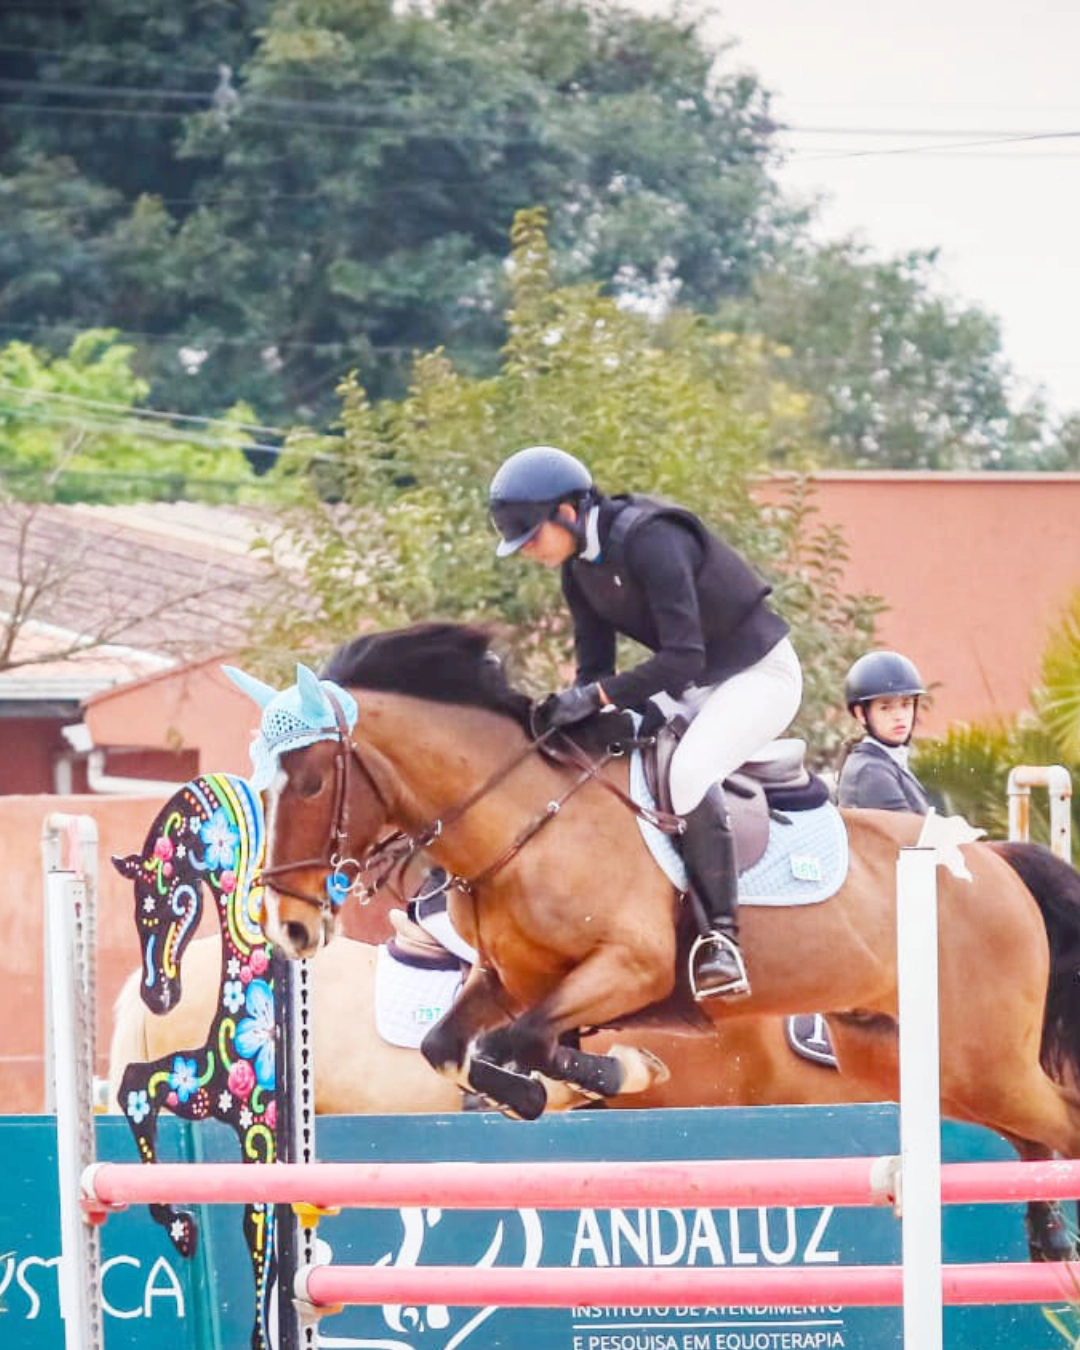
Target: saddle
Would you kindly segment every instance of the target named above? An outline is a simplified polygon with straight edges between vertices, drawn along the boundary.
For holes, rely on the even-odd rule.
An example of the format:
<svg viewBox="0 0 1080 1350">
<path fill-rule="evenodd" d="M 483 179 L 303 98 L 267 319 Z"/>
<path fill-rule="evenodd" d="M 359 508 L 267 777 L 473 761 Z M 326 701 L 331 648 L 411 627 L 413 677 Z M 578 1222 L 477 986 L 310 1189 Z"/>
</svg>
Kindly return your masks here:
<svg viewBox="0 0 1080 1350">
<path fill-rule="evenodd" d="M 739 873 L 745 872 L 761 859 L 768 845 L 771 820 L 785 823 L 788 814 L 820 808 L 830 798 L 825 780 L 807 770 L 805 763 L 806 743 L 797 737 L 773 740 L 722 783 L 723 794 L 735 841 L 735 850 Z M 671 760 L 688 724 L 683 718 L 677 717 L 659 730 L 652 745 L 642 747 L 643 765 L 649 789 L 661 810 L 672 811 L 669 781 Z"/>
</svg>

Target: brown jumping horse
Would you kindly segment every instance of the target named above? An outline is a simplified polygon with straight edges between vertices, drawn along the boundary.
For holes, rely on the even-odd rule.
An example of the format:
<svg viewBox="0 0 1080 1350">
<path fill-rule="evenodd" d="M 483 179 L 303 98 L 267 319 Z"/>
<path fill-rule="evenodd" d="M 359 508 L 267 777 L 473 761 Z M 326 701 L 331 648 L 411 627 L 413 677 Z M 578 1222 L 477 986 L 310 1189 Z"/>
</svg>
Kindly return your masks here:
<svg viewBox="0 0 1080 1350">
<path fill-rule="evenodd" d="M 922 820 L 898 812 L 845 811 L 851 865 L 840 892 L 823 903 L 792 908 L 744 907 L 741 937 L 753 988 L 749 999 L 692 1006 L 683 985 L 688 927 L 675 890 L 653 862 L 621 791 L 628 785 L 625 761 L 602 755 L 583 769 L 577 753 L 553 761 L 529 735 L 530 701 L 510 686 L 482 630 L 446 623 L 364 636 L 336 652 L 324 675 L 355 697 L 359 712 L 350 731 L 338 700 L 301 667 L 295 692 L 324 727 L 321 740 L 282 752 L 267 795 L 266 918 L 268 934 L 290 957 L 308 956 L 331 938 L 335 921 L 328 893 L 362 889 L 394 859 L 425 851 L 459 881 L 449 902 L 455 928 L 483 955 L 456 1004 L 424 1040 L 423 1054 L 438 1070 L 502 1103 L 510 1114 L 534 1118 L 545 1106 L 544 1076 L 609 1096 L 647 1087 L 660 1072 L 655 1059 L 582 1055 L 571 1040 L 582 1028 L 657 1023 L 826 1010 L 842 1071 L 889 1101 L 897 1099 L 895 871 L 899 848 L 916 843 Z M 950 1117 L 989 1126 L 1010 1140 L 1024 1159 L 1080 1153 L 1080 1008 L 1080 875 L 1036 846 L 975 843 L 964 847 L 970 882 L 939 868 L 942 1110 Z M 276 693 L 266 685 L 258 701 L 268 705 Z M 264 729 L 282 725 L 264 714 Z"/>
</svg>

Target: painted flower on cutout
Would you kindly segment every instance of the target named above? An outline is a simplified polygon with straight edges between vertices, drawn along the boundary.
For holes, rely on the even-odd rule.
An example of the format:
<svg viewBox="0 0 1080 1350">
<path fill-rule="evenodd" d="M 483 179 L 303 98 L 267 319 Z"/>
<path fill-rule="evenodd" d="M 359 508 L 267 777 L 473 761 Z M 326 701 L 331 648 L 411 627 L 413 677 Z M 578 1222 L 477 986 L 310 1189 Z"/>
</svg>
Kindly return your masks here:
<svg viewBox="0 0 1080 1350">
<path fill-rule="evenodd" d="M 186 1059 L 181 1056 L 175 1056 L 173 1069 L 169 1076 L 169 1084 L 176 1094 L 180 1103 L 186 1102 L 198 1090 L 197 1071 L 197 1065 L 194 1059 Z"/>
<path fill-rule="evenodd" d="M 265 1089 L 273 1090 L 276 1080 L 276 1064 L 274 1034 L 274 1005 L 273 992 L 265 980 L 253 979 L 248 986 L 245 1000 L 248 1015 L 239 1021 L 235 1035 L 235 1045 L 238 1053 L 252 1062 L 258 1084 Z"/>
<path fill-rule="evenodd" d="M 228 1086 L 235 1097 L 241 1100 L 246 1100 L 254 1089 L 256 1082 L 255 1072 L 250 1062 L 244 1058 L 232 1064 L 228 1074 Z"/>
<path fill-rule="evenodd" d="M 244 1004 L 244 989 L 240 980 L 227 980 L 222 987 L 222 1003 L 230 1014 L 235 1014 Z"/>
<path fill-rule="evenodd" d="M 231 825 L 224 811 L 219 807 L 200 828 L 200 836 L 206 848 L 206 862 L 209 867 L 215 869 L 223 869 L 232 868 L 236 856 L 238 833 Z"/>
<path fill-rule="evenodd" d="M 148 1095 L 145 1090 L 128 1091 L 127 1098 L 126 1113 L 135 1125 L 139 1124 L 150 1114 L 150 1107 Z"/>
</svg>

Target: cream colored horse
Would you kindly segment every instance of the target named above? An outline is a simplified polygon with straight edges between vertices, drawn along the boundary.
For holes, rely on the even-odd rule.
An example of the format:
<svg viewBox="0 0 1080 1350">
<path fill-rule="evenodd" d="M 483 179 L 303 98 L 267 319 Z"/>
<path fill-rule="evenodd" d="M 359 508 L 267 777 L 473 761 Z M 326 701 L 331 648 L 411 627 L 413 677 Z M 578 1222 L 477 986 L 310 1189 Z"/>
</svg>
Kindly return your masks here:
<svg viewBox="0 0 1080 1350">
<path fill-rule="evenodd" d="M 312 957 L 313 1016 L 316 1111 L 326 1114 L 408 1114 L 458 1111 L 463 1097 L 457 1086 L 431 1068 L 419 1051 L 391 1045 L 376 1034 L 374 1009 L 376 946 L 342 937 Z M 668 1066 L 670 1078 L 644 1092 L 609 1102 L 609 1106 L 630 1108 L 823 1103 L 873 1100 L 872 1090 L 843 1079 L 839 1073 L 796 1057 L 786 1044 L 782 1018 L 736 1020 L 718 1025 L 711 1034 L 690 1036 L 634 1029 L 633 1044 L 648 1049 Z M 155 1060 L 173 1052 L 203 1044 L 218 1002 L 221 973 L 219 939 L 215 936 L 194 940 L 184 954 L 184 997 L 168 1014 L 153 1016 L 140 1001 L 138 968 L 127 979 L 115 1004 L 109 1066 L 109 1109 L 116 1112 L 120 1079 L 128 1062 Z M 606 1052 L 618 1046 L 621 1036 L 610 1032 L 587 1039 L 585 1048 Z"/>
</svg>

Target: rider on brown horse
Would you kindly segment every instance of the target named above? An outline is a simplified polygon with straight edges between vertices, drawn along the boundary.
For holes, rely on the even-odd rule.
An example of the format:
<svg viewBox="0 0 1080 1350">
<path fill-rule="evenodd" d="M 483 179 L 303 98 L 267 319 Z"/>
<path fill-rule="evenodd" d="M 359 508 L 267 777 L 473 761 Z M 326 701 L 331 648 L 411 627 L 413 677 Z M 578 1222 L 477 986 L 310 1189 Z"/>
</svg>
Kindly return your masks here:
<svg viewBox="0 0 1080 1350">
<path fill-rule="evenodd" d="M 490 511 L 501 537 L 499 557 L 516 553 L 561 571 L 562 587 L 573 622 L 577 668 L 576 685 L 551 696 L 539 707 L 539 730 L 576 723 L 611 705 L 643 713 L 647 728 L 678 715 L 690 724 L 673 757 L 670 784 L 673 808 L 684 821 L 683 855 L 700 913 L 701 935 L 691 954 L 691 984 L 697 998 L 748 993 L 749 986 L 738 941 L 736 849 L 719 783 L 786 728 L 798 710 L 802 686 L 801 670 L 784 622 L 766 602 L 771 589 L 738 554 L 685 508 L 640 495 L 601 495 L 584 463 L 558 448 L 534 445 L 507 458 L 490 484 Z M 615 673 L 617 635 L 633 638 L 654 654 L 627 672 Z"/>
</svg>

